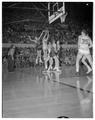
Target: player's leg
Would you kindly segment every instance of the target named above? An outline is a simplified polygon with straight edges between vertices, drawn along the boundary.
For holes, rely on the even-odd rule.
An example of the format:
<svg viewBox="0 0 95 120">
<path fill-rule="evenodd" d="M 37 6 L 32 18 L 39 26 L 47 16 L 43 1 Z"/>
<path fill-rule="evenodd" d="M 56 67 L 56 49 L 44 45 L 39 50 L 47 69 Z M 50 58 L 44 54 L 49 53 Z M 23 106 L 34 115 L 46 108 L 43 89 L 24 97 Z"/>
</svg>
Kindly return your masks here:
<svg viewBox="0 0 95 120">
<path fill-rule="evenodd" d="M 49 59 L 49 66 L 48 70 L 52 69 L 53 62 L 53 58 L 51 56 Z"/>
<path fill-rule="evenodd" d="M 45 59 L 46 56 L 44 48 L 43 51 L 43 56 Z"/>
<path fill-rule="evenodd" d="M 55 62 L 55 68 L 54 66 L 53 70 L 56 70 L 56 56 L 53 57 Z"/>
<path fill-rule="evenodd" d="M 47 50 L 43 49 L 43 55 L 44 61 L 45 69 L 47 69 L 47 56 L 46 51 Z"/>
<path fill-rule="evenodd" d="M 59 60 L 57 56 L 54 56 L 55 64 L 54 70 L 60 71 L 59 70 Z"/>
<path fill-rule="evenodd" d="M 38 64 L 38 53 L 36 59 L 36 64 Z"/>
<path fill-rule="evenodd" d="M 91 55 L 89 54 L 90 55 L 86 55 L 86 57 L 90 64 L 93 69 L 93 64 Z"/>
<path fill-rule="evenodd" d="M 39 62 L 42 63 L 41 54 L 41 49 L 39 52 Z"/>
<path fill-rule="evenodd" d="M 59 70 L 59 60 L 57 56 L 56 57 L 56 66 L 58 72 Z"/>
<path fill-rule="evenodd" d="M 83 55 L 80 53 L 77 54 L 76 63 L 76 72 L 79 72 L 79 65 L 80 59 L 81 59 Z"/>
<path fill-rule="evenodd" d="M 87 55 L 86 56 L 86 57 L 91 66 L 91 70 L 90 68 L 87 72 L 87 74 L 91 72 L 93 68 L 93 64 L 91 55 L 89 54 Z"/>
<path fill-rule="evenodd" d="M 45 68 L 46 70 L 47 68 L 47 58 L 44 58 Z"/>
<path fill-rule="evenodd" d="M 49 57 L 48 55 L 45 59 L 45 69 L 48 69 L 48 65 Z"/>
<path fill-rule="evenodd" d="M 87 68 L 89 73 L 91 71 L 91 67 L 89 66 L 85 60 L 86 60 L 86 56 L 84 56 L 83 55 L 82 62 Z"/>
<path fill-rule="evenodd" d="M 43 63 L 40 55 L 39 59 L 40 63 Z"/>
</svg>

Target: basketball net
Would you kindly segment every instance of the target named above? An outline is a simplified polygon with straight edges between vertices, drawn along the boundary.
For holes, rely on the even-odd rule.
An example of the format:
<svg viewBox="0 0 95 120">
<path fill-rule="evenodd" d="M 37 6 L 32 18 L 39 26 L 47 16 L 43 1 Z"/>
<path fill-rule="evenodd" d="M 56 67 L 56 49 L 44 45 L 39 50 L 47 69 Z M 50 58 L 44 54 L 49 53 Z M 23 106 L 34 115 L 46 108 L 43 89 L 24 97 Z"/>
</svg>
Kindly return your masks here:
<svg viewBox="0 0 95 120">
<path fill-rule="evenodd" d="M 64 14 L 60 17 L 61 23 L 65 22 L 65 21 L 67 14 L 68 13 Z"/>
</svg>

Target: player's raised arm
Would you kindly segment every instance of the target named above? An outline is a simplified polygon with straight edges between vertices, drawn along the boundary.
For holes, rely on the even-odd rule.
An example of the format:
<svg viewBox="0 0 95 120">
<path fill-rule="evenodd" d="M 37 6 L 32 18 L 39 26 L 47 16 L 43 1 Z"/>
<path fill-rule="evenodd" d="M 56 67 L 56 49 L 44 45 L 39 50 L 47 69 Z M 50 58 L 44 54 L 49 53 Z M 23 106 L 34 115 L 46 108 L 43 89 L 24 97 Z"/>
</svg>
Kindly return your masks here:
<svg viewBox="0 0 95 120">
<path fill-rule="evenodd" d="M 32 40 L 30 36 L 28 35 L 29 40 L 33 42 L 37 43 L 37 40 L 36 39 Z"/>
</svg>

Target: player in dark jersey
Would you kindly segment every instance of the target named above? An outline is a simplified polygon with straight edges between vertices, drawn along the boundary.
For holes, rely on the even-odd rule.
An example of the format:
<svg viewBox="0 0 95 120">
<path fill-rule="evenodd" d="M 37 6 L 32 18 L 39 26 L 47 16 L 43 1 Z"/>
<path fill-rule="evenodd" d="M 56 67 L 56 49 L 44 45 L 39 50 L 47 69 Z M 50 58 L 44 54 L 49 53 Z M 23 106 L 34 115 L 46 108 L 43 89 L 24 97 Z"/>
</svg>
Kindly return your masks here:
<svg viewBox="0 0 95 120">
<path fill-rule="evenodd" d="M 41 55 L 42 51 L 42 46 L 41 45 L 37 45 L 36 47 L 37 51 L 36 64 L 40 63 L 44 63 L 42 61 Z"/>
<path fill-rule="evenodd" d="M 59 68 L 59 60 L 57 54 L 57 49 L 55 41 L 53 41 L 52 47 L 50 55 L 54 60 L 55 62 L 55 66 L 53 70 L 60 71 Z"/>
</svg>

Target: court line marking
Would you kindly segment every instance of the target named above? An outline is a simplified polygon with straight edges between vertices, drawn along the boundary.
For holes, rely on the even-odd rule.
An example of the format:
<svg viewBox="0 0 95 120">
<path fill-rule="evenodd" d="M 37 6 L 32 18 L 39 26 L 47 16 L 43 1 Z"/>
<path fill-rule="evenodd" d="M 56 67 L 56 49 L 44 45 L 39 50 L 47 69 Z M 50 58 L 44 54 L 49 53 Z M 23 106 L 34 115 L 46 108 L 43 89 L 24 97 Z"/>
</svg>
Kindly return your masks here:
<svg viewBox="0 0 95 120">
<path fill-rule="evenodd" d="M 87 91 L 88 93 L 92 93 L 93 95 L 93 92 L 89 90 L 84 90 L 83 88 L 79 88 L 75 86 L 65 83 L 60 81 L 56 81 L 55 79 L 52 79 L 53 82 L 58 82 L 56 83 L 62 84 L 66 86 L 73 87 L 71 88 L 76 88 L 77 90 L 77 88 L 81 90 L 82 91 Z M 64 78 L 59 79 L 62 80 Z M 50 80 L 50 79 L 49 78 L 49 80 Z"/>
<path fill-rule="evenodd" d="M 73 87 L 71 88 L 76 88 L 77 90 L 77 88 L 81 90 L 82 91 L 87 91 L 89 93 L 94 93 L 92 91 L 88 90 L 84 90 L 83 88 L 79 88 L 75 86 L 65 83 L 59 81 L 59 82 L 54 80 L 53 81 L 58 83 L 63 84 L 66 86 Z"/>
<path fill-rule="evenodd" d="M 59 81 L 54 80 L 56 79 L 52 79 L 53 82 L 57 82 L 58 83 L 63 84 L 70 87 L 74 88 L 78 89 L 77 88 L 81 90 L 82 91 L 87 91 L 88 93 L 92 93 L 93 95 L 93 92 L 89 90 L 84 90 L 83 88 L 79 88 L 75 86 Z M 69 77 L 75 78 L 76 77 L 77 78 L 82 77 L 86 77 L 88 75 L 82 75 L 80 76 L 69 76 Z M 45 74 L 43 75 L 47 74 L 47 72 L 43 73 L 43 71 L 42 74 Z M 68 78 L 68 76 L 67 76 L 63 77 L 66 78 Z M 55 72 L 57 71 L 53 71 L 51 72 Z M 62 80 L 63 78 L 59 79 Z M 62 72 L 62 71 L 61 70 L 61 72 Z M 90 76 L 91 76 L 91 75 L 90 74 Z"/>
</svg>

